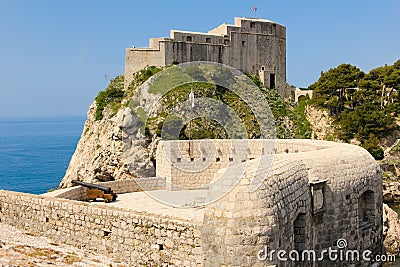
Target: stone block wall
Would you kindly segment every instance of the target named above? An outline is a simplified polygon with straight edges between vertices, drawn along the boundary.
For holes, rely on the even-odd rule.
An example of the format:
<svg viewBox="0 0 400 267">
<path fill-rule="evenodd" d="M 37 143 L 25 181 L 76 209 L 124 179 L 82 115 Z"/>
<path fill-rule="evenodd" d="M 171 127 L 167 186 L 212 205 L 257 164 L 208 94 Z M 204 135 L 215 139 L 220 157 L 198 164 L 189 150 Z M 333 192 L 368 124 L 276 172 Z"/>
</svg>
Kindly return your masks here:
<svg viewBox="0 0 400 267">
<path fill-rule="evenodd" d="M 152 214 L 137 213 L 131 210 L 126 210 L 108 206 L 97 206 L 70 200 L 5 191 L 0 191 L 0 222 L 12 225 L 29 232 L 46 236 L 56 242 L 69 244 L 83 249 L 87 249 L 108 255 L 116 260 L 126 262 L 132 266 L 159 266 L 163 265 L 184 266 L 203 266 L 204 260 L 202 245 L 201 226 L 189 221 L 157 216 Z"/>
<path fill-rule="evenodd" d="M 133 74 L 149 66 L 165 66 L 165 41 L 161 40 L 157 40 L 159 48 L 137 49 L 139 48 L 127 48 L 126 51 L 125 66 L 124 85 L 124 89 L 127 90 L 129 86 L 133 79 Z"/>
<path fill-rule="evenodd" d="M 321 142 L 322 143 L 308 142 L 311 140 L 271 140 L 249 139 L 247 140 L 206 140 L 180 141 L 161 141 L 157 149 L 157 176 L 166 178 L 168 188 L 181 189 L 190 189 L 207 188 L 209 183 L 215 179 L 215 175 L 221 170 L 237 164 L 255 159 L 263 155 L 269 155 L 287 153 L 297 153 L 311 151 L 325 148 L 328 144 Z"/>
<path fill-rule="evenodd" d="M 306 262 L 301 263 L 289 260 L 285 262 L 279 261 L 276 256 L 262 260 L 257 257 L 266 247 L 270 250 L 298 251 L 313 250 L 319 258 L 323 250 L 339 250 L 338 241 L 343 238 L 347 244 L 344 251 L 351 250 L 362 252 L 369 249 L 373 256 L 383 254 L 382 235 L 382 175 L 377 164 L 369 153 L 360 147 L 350 145 L 307 140 L 298 142 L 299 146 L 302 142 L 307 151 L 314 144 L 316 149 L 305 152 L 276 154 L 268 176 L 255 191 L 250 190 L 251 181 L 254 177 L 255 170 L 259 171 L 267 168 L 257 159 L 249 162 L 244 173 L 231 191 L 222 189 L 221 183 L 209 186 L 210 194 L 224 193 L 222 198 L 208 206 L 205 212 L 203 227 L 203 247 L 206 254 L 205 266 L 269 266 L 273 264 L 280 266 L 370 266 L 372 262 L 358 261 L 330 261 L 326 255 L 322 261 Z M 296 144 L 298 140 L 280 141 L 280 150 L 289 148 L 296 150 L 302 146 L 289 147 Z M 319 199 L 316 192 L 322 189 Z M 225 181 L 222 185 L 233 186 Z"/>
</svg>

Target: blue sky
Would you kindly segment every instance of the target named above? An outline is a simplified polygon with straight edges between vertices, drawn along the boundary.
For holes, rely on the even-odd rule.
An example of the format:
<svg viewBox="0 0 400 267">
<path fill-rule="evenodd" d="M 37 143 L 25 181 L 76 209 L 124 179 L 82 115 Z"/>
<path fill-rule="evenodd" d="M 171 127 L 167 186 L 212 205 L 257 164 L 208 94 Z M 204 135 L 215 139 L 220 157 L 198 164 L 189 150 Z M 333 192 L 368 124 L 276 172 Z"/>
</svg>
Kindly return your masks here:
<svg viewBox="0 0 400 267">
<path fill-rule="evenodd" d="M 0 117 L 43 116 L 84 116 L 97 93 L 108 85 L 104 75 L 114 77 L 124 72 L 125 47 L 147 47 L 149 37 L 168 37 L 170 29 L 201 31 L 208 31 L 224 22 L 233 23 L 233 17 L 256 17 L 269 19 L 287 26 L 287 74 L 288 82 L 296 86 L 305 87 L 317 80 L 321 71 L 325 71 L 342 63 L 349 63 L 357 66 L 366 71 L 385 64 L 393 64 L 400 56 L 400 0 L 369 1 L 365 0 L 306 1 L 228 0 L 177 1 L 77 0 L 0 0 Z M 258 9 L 257 13 L 252 12 L 254 4 Z"/>
</svg>

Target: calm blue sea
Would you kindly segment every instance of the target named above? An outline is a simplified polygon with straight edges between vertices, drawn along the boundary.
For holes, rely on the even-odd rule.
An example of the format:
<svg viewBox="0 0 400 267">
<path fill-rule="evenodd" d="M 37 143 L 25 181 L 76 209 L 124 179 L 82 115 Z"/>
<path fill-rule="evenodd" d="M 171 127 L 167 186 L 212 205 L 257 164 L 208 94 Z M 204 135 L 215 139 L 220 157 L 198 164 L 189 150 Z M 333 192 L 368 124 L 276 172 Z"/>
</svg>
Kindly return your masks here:
<svg viewBox="0 0 400 267">
<path fill-rule="evenodd" d="M 49 190 L 58 186 L 64 175 L 75 149 L 83 128 L 85 118 L 67 118 L 44 118 L 22 119 L 0 119 L 0 189 L 37 194 L 45 193 Z"/>
</svg>

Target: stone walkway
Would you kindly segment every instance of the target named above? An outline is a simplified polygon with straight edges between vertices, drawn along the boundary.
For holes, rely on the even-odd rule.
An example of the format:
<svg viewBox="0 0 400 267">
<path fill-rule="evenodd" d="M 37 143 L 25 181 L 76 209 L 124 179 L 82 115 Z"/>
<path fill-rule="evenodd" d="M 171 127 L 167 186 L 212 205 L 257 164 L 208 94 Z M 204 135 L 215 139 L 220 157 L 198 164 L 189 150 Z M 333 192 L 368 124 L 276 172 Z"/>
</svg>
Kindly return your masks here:
<svg viewBox="0 0 400 267">
<path fill-rule="evenodd" d="M 118 195 L 117 201 L 111 203 L 95 202 L 91 203 L 95 205 L 106 205 L 129 209 L 150 214 L 155 214 L 170 218 L 183 219 L 202 224 L 204 215 L 204 208 L 200 207 L 195 207 L 205 202 L 204 201 L 207 191 L 203 190 L 177 191 L 157 190 L 159 191 L 141 192 L 130 193 Z"/>
</svg>

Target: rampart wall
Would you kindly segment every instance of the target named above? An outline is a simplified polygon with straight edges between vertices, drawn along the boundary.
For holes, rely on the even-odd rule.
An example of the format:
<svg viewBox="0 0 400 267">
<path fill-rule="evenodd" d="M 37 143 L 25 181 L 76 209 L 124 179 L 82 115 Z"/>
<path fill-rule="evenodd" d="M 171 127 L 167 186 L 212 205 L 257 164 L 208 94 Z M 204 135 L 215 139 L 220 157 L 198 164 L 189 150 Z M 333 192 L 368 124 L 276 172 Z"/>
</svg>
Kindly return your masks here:
<svg viewBox="0 0 400 267">
<path fill-rule="evenodd" d="M 270 140 L 251 139 L 247 140 L 204 140 L 182 141 L 161 141 L 157 151 L 157 176 L 166 178 L 168 189 L 192 189 L 207 188 L 208 184 L 214 179 L 219 170 L 244 162 L 256 159 L 264 155 L 269 155 L 287 153 L 295 153 L 311 151 L 326 148 L 328 144 L 322 143 L 309 142 L 309 140 L 278 140 L 274 141 Z"/>
<path fill-rule="evenodd" d="M 0 222 L 15 226 L 28 232 L 46 236 L 59 243 L 65 243 L 107 255 L 116 260 L 128 262 L 131 266 L 155 266 L 167 263 L 176 266 L 203 266 L 204 256 L 201 245 L 201 225 L 181 219 L 163 217 L 148 213 L 141 213 L 109 206 L 98 206 L 71 200 L 6 191 L 0 191 Z"/>
<path fill-rule="evenodd" d="M 206 254 L 206 266 L 270 266 L 275 263 L 279 266 L 371 266 L 371 262 L 361 260 L 347 261 L 331 261 L 327 256 L 318 261 L 301 263 L 290 260 L 283 262 L 274 257 L 270 259 L 270 253 L 263 262 L 258 257 L 260 251 L 264 251 L 266 247 L 270 250 L 298 251 L 313 250 L 318 258 L 322 255 L 322 251 L 330 249 L 339 251 L 338 240 L 345 240 L 346 244 L 342 251 L 356 250 L 361 253 L 366 250 L 371 250 L 371 257 L 382 254 L 382 175 L 379 167 L 369 153 L 357 146 L 327 142 L 317 142 L 309 140 L 303 141 L 307 150 L 314 144 L 320 144 L 319 149 L 305 152 L 276 154 L 268 175 L 256 190 L 251 190 L 250 185 L 255 173 L 267 171 L 268 166 L 261 164 L 260 158 L 248 162 L 245 172 L 238 181 L 232 180 L 234 187 L 226 181 L 210 185 L 209 191 L 213 194 L 225 193 L 222 198 L 209 205 L 205 211 L 203 229 L 203 248 Z M 278 140 L 284 144 L 294 144 L 299 140 Z M 230 176 L 236 176 L 233 171 Z"/>
</svg>

